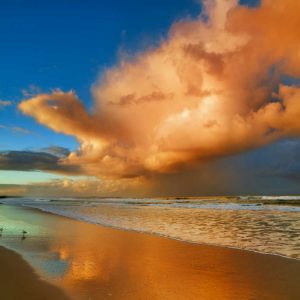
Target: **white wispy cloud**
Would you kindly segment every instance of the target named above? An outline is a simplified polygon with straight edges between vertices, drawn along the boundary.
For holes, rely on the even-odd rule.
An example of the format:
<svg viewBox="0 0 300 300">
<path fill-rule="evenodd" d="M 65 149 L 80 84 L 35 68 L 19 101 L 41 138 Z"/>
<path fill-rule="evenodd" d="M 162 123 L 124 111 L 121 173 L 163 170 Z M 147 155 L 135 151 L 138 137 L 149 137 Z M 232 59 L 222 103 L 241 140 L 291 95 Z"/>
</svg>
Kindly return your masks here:
<svg viewBox="0 0 300 300">
<path fill-rule="evenodd" d="M 10 132 L 25 134 L 33 134 L 33 132 L 25 128 L 17 126 L 8 126 L 1 124 L 0 125 L 0 129 L 6 129 L 12 131 Z"/>
<path fill-rule="evenodd" d="M 18 133 L 27 134 L 32 134 L 32 133 L 31 131 L 27 129 L 22 127 L 14 126 L 15 127 L 11 127 L 11 130 Z"/>
<path fill-rule="evenodd" d="M 10 106 L 14 103 L 12 101 L 2 100 L 0 100 L 0 109 L 4 107 Z"/>
</svg>

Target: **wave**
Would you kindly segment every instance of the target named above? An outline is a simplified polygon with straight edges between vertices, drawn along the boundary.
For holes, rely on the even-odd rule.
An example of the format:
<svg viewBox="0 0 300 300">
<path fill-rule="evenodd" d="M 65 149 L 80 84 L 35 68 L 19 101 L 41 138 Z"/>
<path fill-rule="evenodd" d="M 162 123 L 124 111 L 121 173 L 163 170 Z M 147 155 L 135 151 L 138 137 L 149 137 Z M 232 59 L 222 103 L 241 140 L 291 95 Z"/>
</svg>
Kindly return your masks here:
<svg viewBox="0 0 300 300">
<path fill-rule="evenodd" d="M 208 198 L 182 198 L 168 199 L 170 198 L 162 199 L 148 198 L 144 199 L 116 198 L 91 199 L 71 198 L 57 198 L 53 199 L 47 198 L 12 198 L 1 201 L 3 203 L 19 205 L 52 204 L 59 206 L 87 206 L 85 207 L 104 205 L 127 206 L 146 206 L 168 208 L 206 209 L 217 210 L 234 210 L 273 211 L 300 212 L 300 196 L 259 196 L 245 199 L 242 197 L 237 197 L 228 199 L 223 197 L 218 198 L 214 197 Z"/>
<path fill-rule="evenodd" d="M 135 229 L 130 227 L 118 226 L 113 225 L 109 223 L 92 220 L 89 217 L 75 214 L 71 212 L 62 211 L 52 208 L 47 207 L 47 208 L 39 206 L 25 205 L 27 207 L 34 209 L 40 210 L 40 211 L 77 220 L 92 224 L 98 225 L 106 227 L 120 230 L 131 231 L 141 233 L 145 233 L 154 235 L 168 238 L 180 241 L 185 242 L 196 244 L 206 245 L 213 246 L 219 246 L 233 249 L 244 250 L 248 251 L 262 254 L 267 255 L 272 255 L 279 256 L 285 258 L 291 259 L 300 260 L 300 255 L 294 257 L 289 255 L 274 251 L 269 251 L 265 250 L 263 251 L 252 248 L 240 246 L 236 246 L 219 243 L 215 243 L 212 241 L 208 242 L 197 242 L 193 240 L 186 239 L 180 238 L 182 237 L 177 237 L 170 235 L 157 232 L 140 229 Z"/>
</svg>

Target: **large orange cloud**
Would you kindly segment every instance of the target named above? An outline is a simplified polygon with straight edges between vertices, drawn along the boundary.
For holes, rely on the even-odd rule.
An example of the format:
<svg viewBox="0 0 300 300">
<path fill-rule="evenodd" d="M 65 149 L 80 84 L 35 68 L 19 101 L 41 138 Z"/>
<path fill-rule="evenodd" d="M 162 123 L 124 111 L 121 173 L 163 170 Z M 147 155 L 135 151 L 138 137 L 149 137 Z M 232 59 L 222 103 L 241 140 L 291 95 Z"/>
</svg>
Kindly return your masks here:
<svg viewBox="0 0 300 300">
<path fill-rule="evenodd" d="M 33 117 L 39 122 L 56 131 L 75 136 L 80 143 L 80 148 L 61 161 L 62 164 L 79 164 L 87 175 L 129 177 L 177 171 L 181 166 L 191 166 L 196 163 L 249 150 L 275 141 L 281 138 L 300 135 L 300 88 L 296 86 L 285 86 L 282 79 L 285 76 L 296 77 L 300 75 L 300 4 L 293 0 L 264 0 L 259 8 L 250 8 L 239 6 L 235 0 L 204 1 L 208 18 L 203 18 L 204 14 L 193 20 L 183 20 L 174 24 L 170 30 L 169 35 L 158 47 L 139 54 L 134 58 L 121 60 L 117 66 L 106 71 L 93 86 L 94 102 L 93 112 L 89 114 L 74 93 L 54 92 L 48 95 L 42 94 L 21 102 L 19 107 L 22 112 Z"/>
</svg>

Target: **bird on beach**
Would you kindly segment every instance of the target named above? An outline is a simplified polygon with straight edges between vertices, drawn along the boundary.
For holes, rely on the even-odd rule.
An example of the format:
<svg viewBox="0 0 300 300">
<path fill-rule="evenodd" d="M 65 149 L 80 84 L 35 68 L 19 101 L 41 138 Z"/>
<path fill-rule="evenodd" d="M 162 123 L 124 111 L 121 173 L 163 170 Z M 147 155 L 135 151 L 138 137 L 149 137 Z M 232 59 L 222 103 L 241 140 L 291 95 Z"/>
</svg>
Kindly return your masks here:
<svg viewBox="0 0 300 300">
<path fill-rule="evenodd" d="M 27 233 L 27 231 L 23 230 L 22 233 L 22 238 L 25 238 Z"/>
</svg>

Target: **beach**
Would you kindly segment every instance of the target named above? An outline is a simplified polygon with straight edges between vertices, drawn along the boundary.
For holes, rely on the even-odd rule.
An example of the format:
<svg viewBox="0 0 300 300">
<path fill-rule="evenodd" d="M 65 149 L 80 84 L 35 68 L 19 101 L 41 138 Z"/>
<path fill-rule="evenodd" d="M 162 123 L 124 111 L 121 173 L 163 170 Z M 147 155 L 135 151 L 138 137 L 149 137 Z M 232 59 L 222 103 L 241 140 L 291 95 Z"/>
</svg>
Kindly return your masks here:
<svg viewBox="0 0 300 300">
<path fill-rule="evenodd" d="M 42 280 L 35 274 L 33 269 L 24 261 L 22 257 L 14 252 L 0 246 L 0 264 L 1 268 L 0 275 L 0 289 L 1 299 L 9 300 L 22 299 L 28 299 L 37 300 L 41 299 L 50 300 L 54 299 L 61 300 L 65 300 L 69 299 L 63 291 L 53 286 Z"/>
<path fill-rule="evenodd" d="M 43 297 L 38 299 L 65 299 L 63 294 L 57 288 L 64 292 L 72 299 L 207 299 L 272 300 L 299 299 L 300 291 L 300 261 L 282 257 L 229 248 L 188 243 L 149 234 L 113 229 L 27 208 L 0 205 L 0 221 L 4 229 L 0 244 L 22 255 L 35 271 L 37 276 L 19 256 L 6 250 L 0 250 L 1 272 L 1 296 L 6 295 L 12 290 L 11 284 L 26 280 L 23 289 L 17 289 L 22 295 L 19 299 L 35 299 L 25 292 L 26 287 L 32 292 L 53 290 L 59 297 L 47 292 L 50 298 Z M 25 228 L 29 235 L 23 240 L 20 235 L 20 230 Z"/>
</svg>

